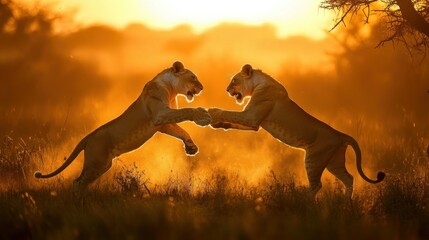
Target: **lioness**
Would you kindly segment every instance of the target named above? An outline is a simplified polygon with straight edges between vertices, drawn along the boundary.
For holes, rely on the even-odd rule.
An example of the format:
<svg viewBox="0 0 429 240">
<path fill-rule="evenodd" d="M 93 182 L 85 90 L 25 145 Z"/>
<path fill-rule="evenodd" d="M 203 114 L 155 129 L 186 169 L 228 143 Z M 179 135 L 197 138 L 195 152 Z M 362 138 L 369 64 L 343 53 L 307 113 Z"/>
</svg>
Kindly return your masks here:
<svg viewBox="0 0 429 240">
<path fill-rule="evenodd" d="M 153 79 L 146 84 L 141 94 L 122 115 L 95 130 L 81 140 L 71 154 L 65 161 L 61 167 L 49 174 L 44 175 L 39 172 L 34 173 L 36 178 L 50 178 L 62 172 L 78 155 L 84 149 L 84 163 L 82 173 L 74 182 L 74 189 L 78 191 L 87 188 L 89 184 L 95 180 L 112 167 L 112 159 L 122 154 L 136 149 L 140 147 L 158 131 L 180 139 L 183 141 L 186 153 L 189 155 L 194 155 L 198 152 L 198 148 L 194 143 L 189 134 L 182 128 L 175 123 L 190 120 L 201 126 L 209 125 L 211 118 L 206 109 L 200 108 L 188 108 L 176 109 L 176 95 L 185 95 L 188 101 L 193 101 L 194 95 L 198 95 L 203 90 L 203 86 L 198 80 L 195 74 L 185 68 L 181 62 L 174 62 L 173 66 L 164 70 Z"/>
<path fill-rule="evenodd" d="M 310 194 L 314 199 L 321 186 L 321 175 L 325 168 L 343 182 L 346 188 L 346 195 L 351 198 L 353 191 L 353 178 L 347 171 L 345 167 L 345 152 L 348 145 L 352 146 L 355 152 L 358 172 L 365 181 L 372 183 L 380 183 L 386 175 L 382 172 L 377 173 L 377 180 L 371 180 L 364 174 L 361 165 L 361 152 L 357 142 L 351 137 L 334 129 L 328 125 L 320 121 L 307 113 L 288 97 L 288 94 L 284 86 L 260 70 L 255 70 L 248 63 L 235 75 L 226 90 L 232 96 L 236 98 L 237 103 L 241 104 L 246 97 L 252 97 L 242 112 L 221 110 L 211 107 L 208 111 L 212 118 L 211 127 L 216 128 L 250 130 L 257 131 L 260 126 L 280 141 L 294 147 L 305 149 L 305 165 L 310 187 Z"/>
</svg>

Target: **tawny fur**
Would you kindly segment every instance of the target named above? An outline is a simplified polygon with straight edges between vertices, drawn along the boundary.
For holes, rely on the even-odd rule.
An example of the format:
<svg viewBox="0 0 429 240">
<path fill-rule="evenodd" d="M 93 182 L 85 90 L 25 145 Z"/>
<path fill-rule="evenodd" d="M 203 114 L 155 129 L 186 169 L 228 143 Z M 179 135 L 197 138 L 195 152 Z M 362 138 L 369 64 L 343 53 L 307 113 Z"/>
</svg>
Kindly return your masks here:
<svg viewBox="0 0 429 240">
<path fill-rule="evenodd" d="M 250 65 L 246 64 L 239 73 L 235 75 L 227 88 L 227 92 L 232 96 L 236 97 L 238 104 L 242 103 L 244 98 L 252 97 L 242 112 L 234 111 L 227 111 L 210 107 L 209 112 L 212 118 L 211 127 L 216 128 L 250 130 L 258 131 L 261 126 L 275 138 L 288 145 L 305 150 L 305 165 L 311 194 L 314 198 L 321 187 L 321 176 L 325 168 L 344 183 L 346 190 L 346 195 L 351 198 L 353 191 L 353 178 L 345 168 L 345 152 L 348 145 L 352 146 L 356 154 L 357 169 L 362 178 L 371 183 L 380 183 L 386 174 L 379 172 L 376 180 L 369 179 L 363 172 L 361 165 L 361 152 L 357 142 L 351 137 L 336 130 L 308 114 L 290 99 L 285 87 L 268 75 L 259 70 L 254 70 Z"/>
<path fill-rule="evenodd" d="M 171 68 L 166 69 L 160 73 L 152 80 L 145 85 L 141 94 L 136 100 L 125 112 L 118 117 L 95 130 L 81 140 L 71 154 L 62 165 L 52 173 L 44 175 L 39 172 L 34 173 L 36 178 L 49 178 L 55 176 L 61 172 L 84 150 L 84 161 L 82 173 L 74 182 L 74 186 L 75 190 L 82 190 L 111 168 L 112 164 L 112 159 L 122 154 L 136 149 L 141 146 L 157 132 L 164 133 L 183 140 L 187 155 L 194 155 L 198 152 L 198 148 L 194 143 L 189 134 L 182 128 L 176 124 L 183 121 L 193 121 L 200 126 L 204 126 L 210 123 L 211 119 L 207 111 L 202 108 L 186 108 L 176 109 L 176 95 L 184 95 L 189 101 L 193 100 L 193 96 L 199 94 L 203 88 L 202 84 L 198 80 L 194 73 L 184 67 L 181 62 L 175 62 Z"/>
</svg>

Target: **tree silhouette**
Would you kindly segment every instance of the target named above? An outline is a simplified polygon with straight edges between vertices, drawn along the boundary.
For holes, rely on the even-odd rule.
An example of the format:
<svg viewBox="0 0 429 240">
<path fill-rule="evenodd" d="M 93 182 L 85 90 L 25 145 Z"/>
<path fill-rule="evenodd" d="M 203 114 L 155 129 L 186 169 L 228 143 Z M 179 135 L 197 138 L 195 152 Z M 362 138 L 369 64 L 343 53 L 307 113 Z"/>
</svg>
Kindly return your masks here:
<svg viewBox="0 0 429 240">
<path fill-rule="evenodd" d="M 335 11 L 339 14 L 335 24 L 331 30 L 336 28 L 339 24 L 344 23 L 346 18 L 359 14 L 363 14 L 367 23 L 371 17 L 377 17 L 385 27 L 387 31 L 387 36 L 379 41 L 378 46 L 382 45 L 387 42 L 399 42 L 403 43 L 408 47 L 419 51 L 426 52 L 427 47 L 429 47 L 429 0 L 323 0 L 320 6 L 323 9 Z"/>
<path fill-rule="evenodd" d="M 77 124 L 72 125 L 76 119 L 91 119 L 91 113 L 83 110 L 94 104 L 94 99 L 101 98 L 109 89 L 109 79 L 100 73 L 94 64 L 71 58 L 70 54 L 71 50 L 66 43 L 65 36 L 54 33 L 54 27 L 57 21 L 64 16 L 57 14 L 48 7 L 25 8 L 12 0 L 0 0 L 0 135 L 4 134 L 21 136 L 51 133 L 56 134 L 66 128 L 72 130 L 83 128 Z M 36 133 L 37 129 L 43 129 Z"/>
</svg>

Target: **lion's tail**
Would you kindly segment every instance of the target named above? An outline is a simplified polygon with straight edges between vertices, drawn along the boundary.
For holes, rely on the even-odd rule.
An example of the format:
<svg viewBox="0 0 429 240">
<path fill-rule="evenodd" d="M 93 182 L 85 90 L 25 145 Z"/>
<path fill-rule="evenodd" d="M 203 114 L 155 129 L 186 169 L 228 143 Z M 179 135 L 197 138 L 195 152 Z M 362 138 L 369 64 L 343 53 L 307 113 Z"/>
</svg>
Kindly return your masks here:
<svg viewBox="0 0 429 240">
<path fill-rule="evenodd" d="M 370 183 L 380 183 L 385 177 L 385 173 L 380 171 L 377 175 L 377 180 L 373 180 L 367 177 L 363 171 L 362 169 L 361 162 L 361 151 L 359 146 L 356 140 L 352 137 L 345 134 L 342 134 L 343 138 L 343 140 L 349 144 L 354 150 L 356 155 L 356 159 L 357 169 L 361 177 L 366 181 Z"/>
<path fill-rule="evenodd" d="M 79 154 L 85 147 L 87 142 L 86 137 L 85 138 L 81 140 L 70 155 L 65 161 L 58 169 L 51 173 L 44 175 L 41 172 L 37 171 L 35 172 L 34 177 L 39 178 L 49 178 L 55 176 L 60 173 L 72 163 Z"/>
</svg>

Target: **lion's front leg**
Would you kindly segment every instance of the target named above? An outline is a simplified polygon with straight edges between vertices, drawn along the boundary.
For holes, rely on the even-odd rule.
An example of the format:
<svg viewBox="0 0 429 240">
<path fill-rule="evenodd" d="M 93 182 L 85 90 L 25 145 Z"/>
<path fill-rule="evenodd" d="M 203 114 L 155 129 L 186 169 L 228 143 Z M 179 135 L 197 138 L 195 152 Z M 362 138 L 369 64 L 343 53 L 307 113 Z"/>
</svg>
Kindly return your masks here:
<svg viewBox="0 0 429 240">
<path fill-rule="evenodd" d="M 154 125 L 159 125 L 172 124 L 181 122 L 186 121 L 194 121 L 197 125 L 204 126 L 210 124 L 211 118 L 209 114 L 206 109 L 200 107 L 196 108 L 190 108 L 174 109 L 166 108 L 157 112 L 158 113 L 154 114 L 153 121 Z"/>
<path fill-rule="evenodd" d="M 160 132 L 164 133 L 182 140 L 184 144 L 185 150 L 187 155 L 192 155 L 190 156 L 196 155 L 198 151 L 198 147 L 197 146 L 193 141 L 188 133 L 182 128 L 176 124 L 166 124 L 161 127 Z"/>
<path fill-rule="evenodd" d="M 252 119 L 247 113 L 243 112 L 225 111 L 220 109 L 214 108 L 210 108 L 208 111 L 213 121 L 209 124 L 214 128 L 217 128 L 230 129 L 230 128 L 242 130 L 252 130 L 256 131 L 259 129 L 259 125 L 256 119 Z"/>
<path fill-rule="evenodd" d="M 211 123 L 211 126 L 214 128 L 221 128 L 226 130 L 229 129 L 247 130 L 251 130 L 256 131 L 260 128 L 256 127 L 252 127 L 246 126 L 240 124 L 228 122 L 219 122 L 215 123 Z"/>
</svg>

